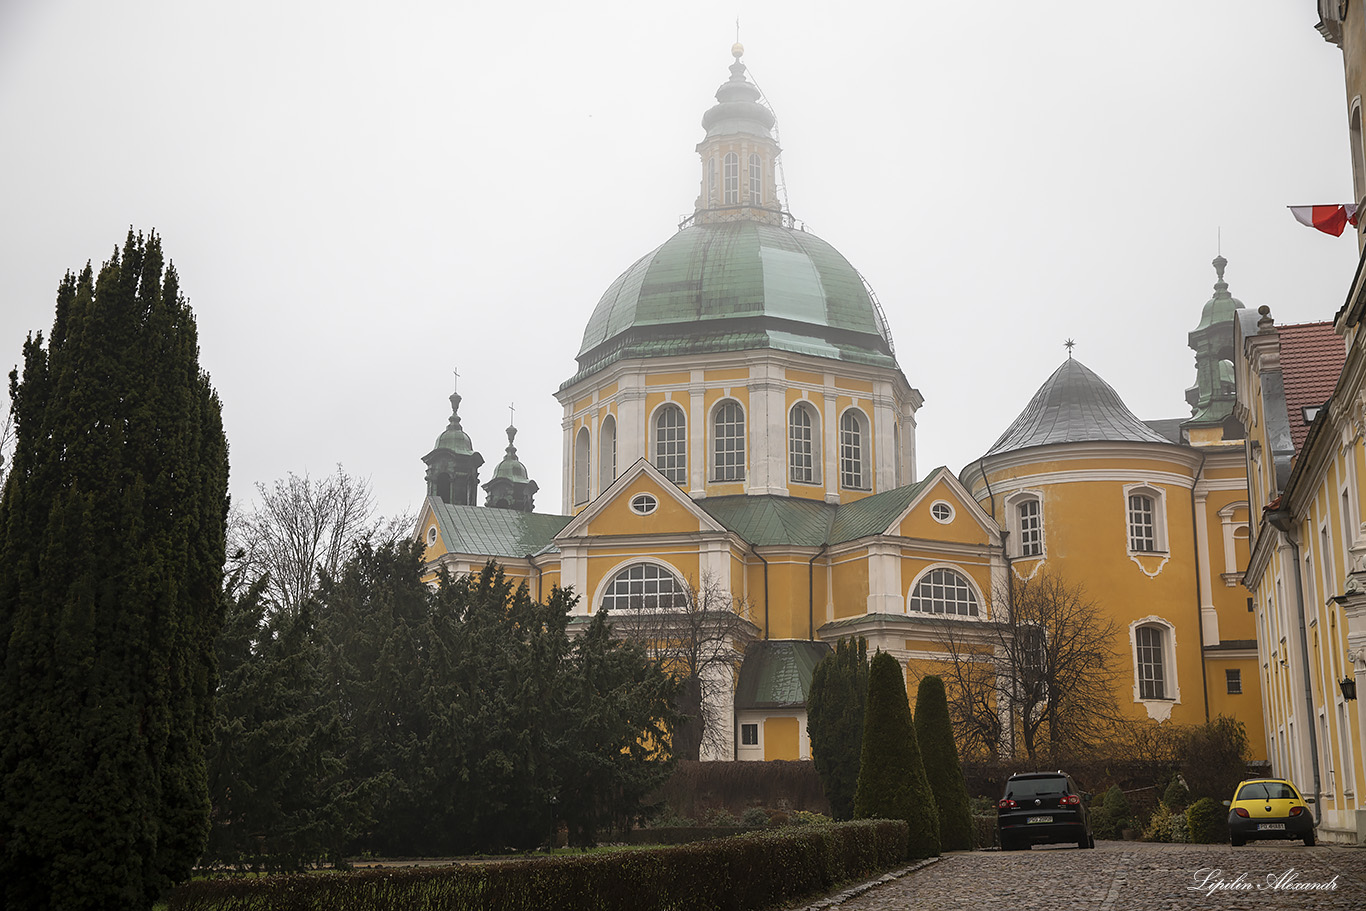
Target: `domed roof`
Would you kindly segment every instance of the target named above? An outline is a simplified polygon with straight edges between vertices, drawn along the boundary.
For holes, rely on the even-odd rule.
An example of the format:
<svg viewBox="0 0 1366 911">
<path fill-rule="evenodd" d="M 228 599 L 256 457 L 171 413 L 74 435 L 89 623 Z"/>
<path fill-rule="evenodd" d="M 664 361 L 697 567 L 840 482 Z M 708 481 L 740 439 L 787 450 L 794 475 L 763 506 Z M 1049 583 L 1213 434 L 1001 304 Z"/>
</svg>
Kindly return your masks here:
<svg viewBox="0 0 1366 911">
<path fill-rule="evenodd" d="M 528 481 L 528 471 L 518 458 L 514 440 L 517 431 L 514 426 L 509 426 L 506 431 L 508 436 L 508 445 L 505 451 L 505 455 L 496 468 L 493 475 L 494 478 L 503 478 L 513 481 Z"/>
<path fill-rule="evenodd" d="M 1070 355 L 1039 389 L 1021 414 L 986 453 L 986 457 L 1043 445 L 1094 441 L 1171 443 L 1167 439 L 1135 417 L 1112 387 Z"/>
<path fill-rule="evenodd" d="M 471 438 L 463 431 L 458 413 L 461 396 L 456 392 L 449 397 L 452 409 L 452 413 L 446 428 L 439 436 L 433 448 L 435 450 L 446 450 L 459 454 L 473 454 Z"/>
<path fill-rule="evenodd" d="M 865 364 L 896 367 L 887 326 L 859 272 L 829 244 L 806 231 L 750 220 L 689 225 L 630 267 L 606 290 L 587 324 L 578 356 L 580 371 L 571 383 L 619 359 L 770 348 Z"/>
</svg>

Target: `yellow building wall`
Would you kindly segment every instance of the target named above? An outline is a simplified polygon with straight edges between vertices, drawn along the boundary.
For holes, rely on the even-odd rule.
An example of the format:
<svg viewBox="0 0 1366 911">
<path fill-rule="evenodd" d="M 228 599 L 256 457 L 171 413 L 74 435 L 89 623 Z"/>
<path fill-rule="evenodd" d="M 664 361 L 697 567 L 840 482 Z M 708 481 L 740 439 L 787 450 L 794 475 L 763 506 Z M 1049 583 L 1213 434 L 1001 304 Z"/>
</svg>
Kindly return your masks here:
<svg viewBox="0 0 1366 911">
<path fill-rule="evenodd" d="M 677 490 L 667 491 L 649 475 L 641 475 L 586 525 L 585 533 L 590 536 L 632 535 L 695 534 L 701 530 L 701 523 L 697 516 L 678 500 Z M 647 515 L 640 515 L 630 508 L 630 501 L 639 494 L 648 494 L 656 498 L 658 505 L 655 511 Z"/>
<path fill-rule="evenodd" d="M 800 758 L 799 727 L 797 717 L 772 717 L 765 719 L 763 731 L 764 760 L 796 760 Z"/>
</svg>

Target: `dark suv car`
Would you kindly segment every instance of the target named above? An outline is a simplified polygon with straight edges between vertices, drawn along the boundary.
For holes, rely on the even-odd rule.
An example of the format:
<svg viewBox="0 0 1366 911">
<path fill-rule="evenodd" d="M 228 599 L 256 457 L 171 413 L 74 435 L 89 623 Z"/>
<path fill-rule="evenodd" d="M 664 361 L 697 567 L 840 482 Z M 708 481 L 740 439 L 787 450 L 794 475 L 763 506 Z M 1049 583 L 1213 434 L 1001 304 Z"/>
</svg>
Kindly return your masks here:
<svg viewBox="0 0 1366 911">
<path fill-rule="evenodd" d="M 1089 796 L 1080 791 L 1070 776 L 1061 771 L 1014 774 L 1006 783 L 1003 796 L 997 803 L 998 834 L 1001 850 L 1029 849 L 1033 844 L 1075 843 L 1081 848 L 1094 848 L 1094 842 L 1084 801 Z"/>
</svg>

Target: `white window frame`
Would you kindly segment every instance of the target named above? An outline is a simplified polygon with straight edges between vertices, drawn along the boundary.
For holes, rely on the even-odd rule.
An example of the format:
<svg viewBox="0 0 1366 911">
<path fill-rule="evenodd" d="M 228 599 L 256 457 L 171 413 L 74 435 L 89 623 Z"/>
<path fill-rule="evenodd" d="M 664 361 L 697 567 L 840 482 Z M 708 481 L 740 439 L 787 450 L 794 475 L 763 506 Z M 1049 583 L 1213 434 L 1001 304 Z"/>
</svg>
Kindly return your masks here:
<svg viewBox="0 0 1366 911">
<path fill-rule="evenodd" d="M 608 414 L 603 420 L 599 430 L 599 491 L 605 491 L 616 480 L 617 460 L 617 444 L 616 421 L 613 415 Z"/>
<path fill-rule="evenodd" d="M 1010 552 L 1013 557 L 1032 559 L 1043 559 L 1046 555 L 1046 540 L 1042 490 L 1022 490 L 1010 495 L 1006 500 L 1007 518 L 1007 526 L 1010 533 Z M 1030 537 L 1027 532 L 1023 510 L 1029 504 L 1033 504 L 1035 524 L 1034 535 L 1037 539 L 1037 549 L 1026 553 L 1026 544 Z"/>
<path fill-rule="evenodd" d="M 744 408 L 739 401 L 732 398 L 723 398 L 712 408 L 710 424 L 712 435 L 711 458 L 712 480 L 720 483 L 743 482 L 746 477 L 747 434 L 747 422 Z"/>
<path fill-rule="evenodd" d="M 981 591 L 970 575 L 957 566 L 950 564 L 936 564 L 923 570 L 912 582 L 907 593 L 906 608 L 908 614 L 969 619 L 981 619 L 984 601 Z M 950 581 L 955 592 L 966 592 L 970 600 L 956 598 L 952 600 L 942 596 L 947 594 Z M 931 605 L 942 604 L 946 609 L 940 610 L 911 607 L 916 600 Z M 921 597 L 917 597 L 917 590 L 923 583 L 928 587 L 942 589 L 937 593 L 932 590 Z M 947 576 L 953 576 L 957 579 L 947 580 Z M 951 605 L 955 605 L 953 610 L 947 609 Z"/>
<path fill-rule="evenodd" d="M 1130 555 L 1152 554 L 1166 557 L 1169 552 L 1167 531 L 1165 491 L 1158 487 L 1145 483 L 1134 483 L 1123 487 L 1124 518 L 1127 550 Z M 1142 539 L 1137 538 L 1131 499 L 1135 497 L 1145 497 L 1149 499 L 1151 508 L 1150 523 L 1151 549 L 1134 546 L 1142 543 Z"/>
<path fill-rule="evenodd" d="M 757 722 L 742 722 L 740 725 L 740 745 L 743 747 L 760 747 L 760 724 Z M 753 736 L 753 740 L 746 740 L 746 733 L 752 732 Z"/>
<path fill-rule="evenodd" d="M 740 201 L 739 155 L 732 151 L 726 153 L 723 159 L 723 204 L 728 206 L 739 205 Z"/>
<path fill-rule="evenodd" d="M 653 456 L 652 462 L 665 478 L 678 485 L 686 485 L 688 481 L 688 437 L 686 412 L 676 402 L 664 402 L 652 414 L 650 422 L 652 441 L 651 451 Z M 660 425 L 666 414 L 677 414 L 679 420 L 665 428 Z"/>
<path fill-rule="evenodd" d="M 808 401 L 798 401 L 788 412 L 788 476 L 792 483 L 819 485 L 821 481 L 821 462 L 820 445 L 821 435 L 819 414 Z M 800 414 L 806 422 L 805 427 L 799 427 L 795 418 Z"/>
<path fill-rule="evenodd" d="M 575 455 L 573 481 L 574 505 L 578 506 L 588 503 L 591 498 L 590 488 L 592 463 L 591 458 L 591 434 L 586 423 L 576 432 L 574 451 Z"/>
<path fill-rule="evenodd" d="M 1181 702 L 1176 650 L 1176 628 L 1170 621 L 1155 615 L 1151 615 L 1134 621 L 1129 625 L 1130 655 L 1133 665 L 1133 702 L 1138 703 L 1177 703 Z M 1140 646 L 1138 631 L 1144 628 L 1155 629 L 1161 635 L 1159 641 L 1163 688 L 1161 697 L 1144 695 L 1141 674 Z"/>
<path fill-rule="evenodd" d="M 865 491 L 872 489 L 871 465 L 871 425 L 865 413 L 855 405 L 841 412 L 838 425 L 840 485 L 842 489 Z M 852 422 L 853 429 L 846 425 Z"/>
<path fill-rule="evenodd" d="M 752 153 L 749 157 L 749 181 L 750 205 L 757 207 L 762 206 L 763 200 L 762 160 L 758 154 Z"/>
<path fill-rule="evenodd" d="M 598 610 L 611 609 L 620 616 L 625 616 L 624 612 L 638 610 L 630 605 L 629 599 L 638 594 L 642 601 L 653 596 L 656 600 L 654 604 L 642 603 L 640 611 L 665 611 L 679 609 L 683 605 L 659 605 L 658 598 L 662 595 L 668 595 L 688 597 L 689 589 L 681 574 L 670 565 L 662 561 L 645 558 L 634 558 L 615 567 L 606 574 L 593 602 Z M 639 579 L 626 578 L 625 582 L 640 582 L 641 592 L 613 592 L 619 579 L 637 568 L 641 570 Z M 609 604 L 609 600 L 626 599 L 625 605 Z M 668 579 L 670 590 L 666 591 L 658 583 Z M 654 592 L 645 591 L 651 587 L 655 588 Z"/>
</svg>

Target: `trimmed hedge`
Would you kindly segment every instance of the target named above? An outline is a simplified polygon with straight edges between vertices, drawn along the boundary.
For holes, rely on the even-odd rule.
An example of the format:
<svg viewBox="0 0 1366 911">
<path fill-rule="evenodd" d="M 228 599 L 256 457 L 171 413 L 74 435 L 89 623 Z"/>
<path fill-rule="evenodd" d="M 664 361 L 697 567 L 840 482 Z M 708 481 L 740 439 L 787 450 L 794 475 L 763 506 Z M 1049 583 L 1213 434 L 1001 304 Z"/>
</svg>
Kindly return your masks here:
<svg viewBox="0 0 1366 911">
<path fill-rule="evenodd" d="M 828 891 L 839 883 L 892 869 L 907 858 L 907 826 L 903 820 L 866 820 L 854 822 L 801 827 L 654 850 L 537 859 L 437 868 L 414 868 L 329 874 L 289 874 L 257 878 L 201 880 L 179 886 L 169 895 L 168 911 L 457 911 L 540 911 L 651 911 L 680 908 L 692 911 L 737 911 L 781 905 Z"/>
</svg>

